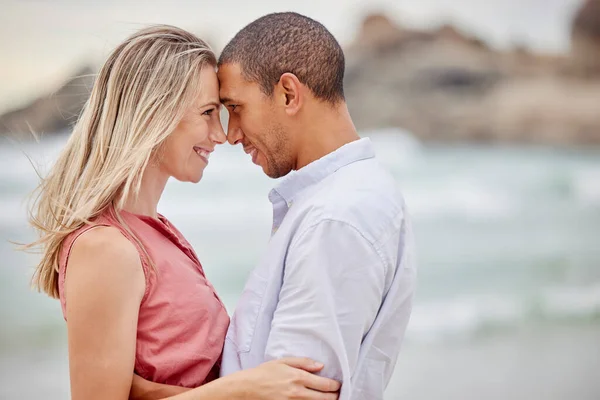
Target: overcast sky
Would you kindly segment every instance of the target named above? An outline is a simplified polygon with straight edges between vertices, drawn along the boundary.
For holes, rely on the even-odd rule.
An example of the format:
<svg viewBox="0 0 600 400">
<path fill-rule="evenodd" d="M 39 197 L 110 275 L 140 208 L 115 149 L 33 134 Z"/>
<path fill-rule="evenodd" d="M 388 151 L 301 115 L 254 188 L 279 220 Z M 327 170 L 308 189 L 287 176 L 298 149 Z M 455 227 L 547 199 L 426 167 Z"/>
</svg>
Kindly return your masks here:
<svg viewBox="0 0 600 400">
<path fill-rule="evenodd" d="M 445 22 L 452 22 L 467 32 L 476 34 L 497 47 L 507 47 L 517 41 L 542 51 L 559 52 L 568 50 L 570 19 L 582 0 L 379 0 L 375 1 L 345 0 L 295 0 L 224 1 L 180 0 L 163 1 L 115 0 L 0 0 L 0 111 L 22 103 L 43 90 L 51 90 L 71 71 L 89 60 L 99 63 L 118 42 L 134 31 L 149 23 L 168 23 L 188 29 L 209 41 L 218 50 L 243 26 L 259 16 L 276 11 L 296 11 L 316 19 L 329 28 L 342 44 L 351 42 L 365 12 L 376 10 L 386 11 L 393 19 L 407 26 L 426 27 Z"/>
</svg>

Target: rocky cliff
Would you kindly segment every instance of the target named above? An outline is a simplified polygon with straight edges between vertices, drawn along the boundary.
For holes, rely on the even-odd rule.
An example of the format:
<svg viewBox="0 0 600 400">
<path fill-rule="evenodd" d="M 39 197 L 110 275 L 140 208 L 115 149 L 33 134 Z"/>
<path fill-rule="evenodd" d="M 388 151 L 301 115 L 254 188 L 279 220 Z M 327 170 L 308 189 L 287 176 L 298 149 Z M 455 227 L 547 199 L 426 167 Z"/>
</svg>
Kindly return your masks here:
<svg viewBox="0 0 600 400">
<path fill-rule="evenodd" d="M 10 111 L 0 116 L 0 133 L 11 136 L 32 137 L 43 134 L 60 132 L 68 129 L 77 119 L 83 106 L 87 100 L 94 81 L 94 72 L 91 67 L 85 67 L 80 69 L 60 87 L 56 91 L 42 95 L 29 104 L 21 108 Z"/>
<path fill-rule="evenodd" d="M 572 26 L 571 33 L 571 64 L 575 72 L 584 77 L 600 77 L 600 0 L 588 0 L 583 5 L 575 16 Z"/>
<path fill-rule="evenodd" d="M 577 55 L 550 55 L 536 54 L 522 48 L 506 51 L 495 51 L 478 39 L 464 34 L 452 26 L 446 26 L 430 31 L 415 31 L 398 26 L 383 15 L 372 15 L 366 19 L 353 45 L 347 49 L 348 65 L 345 86 L 347 101 L 357 126 L 361 129 L 367 129 L 398 126 L 407 129 L 424 140 L 450 141 L 521 142 L 557 144 L 600 144 L 600 78 L 592 73 L 592 68 L 588 67 L 585 74 L 579 73 L 581 62 Z"/>
<path fill-rule="evenodd" d="M 428 31 L 404 28 L 382 14 L 367 15 L 353 43 L 346 50 L 347 66 L 345 82 L 346 99 L 358 129 L 399 127 L 409 130 L 422 140 L 539 143 L 559 145 L 568 144 L 600 144 L 600 0 L 586 0 L 573 20 L 571 52 L 561 55 L 537 54 L 521 46 L 509 51 L 495 50 L 476 37 L 470 36 L 448 24 Z M 30 132 L 54 132 L 66 129 L 77 117 L 92 85 L 91 69 L 81 70 L 53 94 L 41 97 L 26 107 L 0 116 L 0 132 L 26 135 Z"/>
</svg>

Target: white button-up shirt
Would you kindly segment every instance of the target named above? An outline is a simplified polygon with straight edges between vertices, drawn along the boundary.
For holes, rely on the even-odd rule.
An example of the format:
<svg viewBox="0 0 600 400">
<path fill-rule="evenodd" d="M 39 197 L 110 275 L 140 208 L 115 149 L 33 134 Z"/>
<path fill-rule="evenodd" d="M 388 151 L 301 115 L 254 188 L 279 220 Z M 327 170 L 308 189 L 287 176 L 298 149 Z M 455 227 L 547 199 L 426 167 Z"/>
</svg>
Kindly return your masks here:
<svg viewBox="0 0 600 400">
<path fill-rule="evenodd" d="M 250 276 L 232 318 L 225 344 L 222 363 L 222 375 L 257 366 L 266 361 L 288 356 L 305 356 L 324 363 L 325 369 L 319 374 L 342 381 L 340 399 L 381 399 L 394 368 L 410 315 L 416 277 L 413 238 L 403 199 L 392 176 L 377 162 L 370 139 L 364 138 L 348 144 L 286 177 L 269 195 L 273 208 L 273 232 L 265 254 Z"/>
</svg>

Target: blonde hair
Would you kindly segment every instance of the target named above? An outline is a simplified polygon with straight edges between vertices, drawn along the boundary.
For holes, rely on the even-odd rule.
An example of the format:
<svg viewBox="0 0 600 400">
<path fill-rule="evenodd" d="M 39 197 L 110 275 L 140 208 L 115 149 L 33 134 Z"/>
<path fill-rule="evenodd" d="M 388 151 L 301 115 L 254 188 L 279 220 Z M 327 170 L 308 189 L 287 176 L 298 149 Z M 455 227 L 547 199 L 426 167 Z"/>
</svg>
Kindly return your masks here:
<svg viewBox="0 0 600 400">
<path fill-rule="evenodd" d="M 159 25 L 141 30 L 127 39 L 112 52 L 98 74 L 90 96 L 65 147 L 47 176 L 42 179 L 30 211 L 30 223 L 39 234 L 39 240 L 24 247 L 29 249 L 36 247 L 42 249 L 42 257 L 33 277 L 33 286 L 54 298 L 58 297 L 58 264 L 62 244 L 67 236 L 109 208 L 122 209 L 128 197 L 138 195 L 143 173 L 152 156 L 181 120 L 187 106 L 200 91 L 199 71 L 206 66 L 216 67 L 215 55 L 206 43 L 191 33 L 173 26 Z"/>
</svg>

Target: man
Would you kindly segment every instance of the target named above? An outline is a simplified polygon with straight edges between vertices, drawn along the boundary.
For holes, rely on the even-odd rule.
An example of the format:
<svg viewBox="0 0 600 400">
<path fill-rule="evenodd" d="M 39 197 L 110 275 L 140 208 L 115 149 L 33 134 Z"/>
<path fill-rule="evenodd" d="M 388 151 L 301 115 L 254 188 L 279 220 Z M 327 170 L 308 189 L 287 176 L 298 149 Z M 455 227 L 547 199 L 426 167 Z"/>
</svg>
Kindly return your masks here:
<svg viewBox="0 0 600 400">
<path fill-rule="evenodd" d="M 393 179 L 377 161 L 369 139 L 359 139 L 344 100 L 343 81 L 345 64 L 343 52 L 335 38 L 319 22 L 295 13 L 275 13 L 260 18 L 242 29 L 223 50 L 219 62 L 220 97 L 229 112 L 228 142 L 240 145 L 271 178 L 287 177 L 268 195 L 273 207 L 273 230 L 265 255 L 250 276 L 231 321 L 223 353 L 222 375 L 257 366 L 263 362 L 288 356 L 308 357 L 326 364 L 321 374 L 342 381 L 340 399 L 381 399 L 394 368 L 409 317 L 416 278 L 412 234 L 402 197 Z"/>
</svg>

